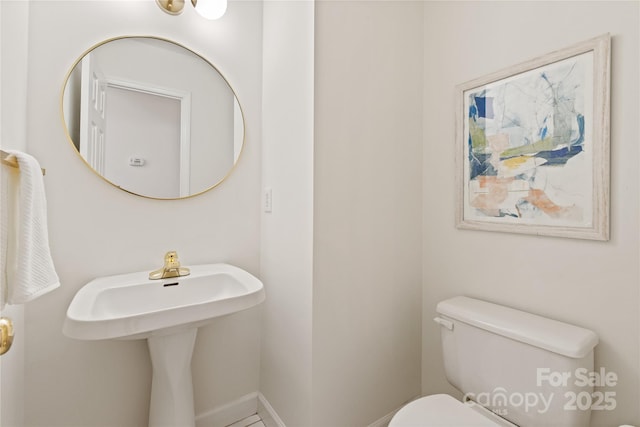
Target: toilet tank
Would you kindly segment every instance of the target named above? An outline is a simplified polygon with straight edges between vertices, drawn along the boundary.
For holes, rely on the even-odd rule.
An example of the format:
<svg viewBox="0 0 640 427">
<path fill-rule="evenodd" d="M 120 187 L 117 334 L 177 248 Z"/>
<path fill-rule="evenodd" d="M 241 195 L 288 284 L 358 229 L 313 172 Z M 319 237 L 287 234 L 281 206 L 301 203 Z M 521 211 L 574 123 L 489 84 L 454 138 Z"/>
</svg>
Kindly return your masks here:
<svg viewBox="0 0 640 427">
<path fill-rule="evenodd" d="M 598 336 L 590 330 L 499 305 L 463 296 L 459 296 L 440 302 L 437 307 L 438 317 L 434 320 L 441 325 L 441 335 L 446 376 L 450 383 L 463 393 L 465 399 L 476 402 L 511 422 L 523 427 L 545 426 L 564 427 L 580 427 L 589 425 L 591 400 L 593 388 L 589 375 L 593 373 L 593 349 L 598 342 Z"/>
</svg>

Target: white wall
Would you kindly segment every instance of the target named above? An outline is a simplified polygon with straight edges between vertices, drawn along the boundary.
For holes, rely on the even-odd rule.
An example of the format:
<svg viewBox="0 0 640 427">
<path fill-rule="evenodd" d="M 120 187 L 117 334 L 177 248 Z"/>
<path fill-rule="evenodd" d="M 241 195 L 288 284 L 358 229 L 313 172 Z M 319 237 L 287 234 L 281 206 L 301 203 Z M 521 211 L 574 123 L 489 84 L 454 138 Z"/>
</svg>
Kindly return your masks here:
<svg viewBox="0 0 640 427">
<path fill-rule="evenodd" d="M 312 2 L 266 2 L 264 13 L 263 184 L 273 190 L 273 213 L 263 213 L 261 275 L 269 295 L 264 305 L 261 377 L 261 391 L 287 426 L 358 426 L 375 422 L 420 392 L 421 195 L 422 5 L 418 2 L 317 2 L 314 9 Z"/>
<path fill-rule="evenodd" d="M 269 1 L 264 3 L 263 63 L 264 69 L 263 94 L 263 185 L 272 189 L 273 204 L 272 213 L 262 213 L 261 276 L 267 293 L 262 320 L 263 329 L 260 390 L 287 426 L 311 426 L 312 291 L 313 197 L 313 158 L 314 2 Z"/>
<path fill-rule="evenodd" d="M 45 180 L 47 192 L 50 240 L 54 261 L 62 283 L 61 288 L 27 305 L 26 310 L 26 425 L 31 426 L 141 426 L 147 423 L 151 370 L 145 341 L 115 341 L 85 342 L 64 338 L 61 329 L 67 307 L 76 291 L 95 276 L 158 268 L 166 250 L 177 249 L 184 265 L 213 262 L 229 262 L 256 274 L 259 270 L 260 133 L 261 129 L 261 39 L 262 5 L 258 2 L 230 2 L 227 14 L 216 22 L 199 18 L 188 3 L 182 16 L 174 17 L 163 13 L 154 2 L 104 1 L 36 1 L 31 4 L 29 27 L 28 149 L 48 171 Z M 60 111 L 60 100 L 64 77 L 79 55 L 96 43 L 108 38 L 123 35 L 154 35 L 175 40 L 197 52 L 217 66 L 236 90 L 247 118 L 247 145 L 233 174 L 215 190 L 191 199 L 176 201 L 157 201 L 134 196 L 112 187 L 88 169 L 65 138 Z M 200 329 L 193 360 L 196 415 L 258 390 L 259 372 L 259 308 L 218 319 L 213 325 Z"/>
<path fill-rule="evenodd" d="M 213 24 L 196 17 L 189 8 L 178 18 L 163 14 L 152 2 L 82 2 L 38 1 L 33 3 L 29 29 L 29 131 L 27 148 L 47 169 L 51 245 L 63 287 L 27 306 L 26 426 L 137 426 L 146 424 L 150 374 L 148 352 L 143 342 L 78 342 L 61 336 L 63 315 L 75 291 L 94 276 L 155 268 L 166 249 L 177 249 L 185 265 L 226 260 L 259 275 L 267 286 L 265 306 L 220 320 L 200 333 L 194 357 L 196 412 L 200 414 L 259 388 L 288 426 L 350 426 L 370 424 L 420 392 L 420 369 L 423 393 L 453 391 L 443 377 L 438 331 L 431 322 L 437 300 L 466 293 L 592 328 L 601 336 L 595 363 L 619 374 L 618 411 L 595 414 L 593 427 L 640 422 L 638 414 L 640 332 L 638 279 L 639 189 L 637 136 L 638 3 L 552 2 L 321 2 L 315 9 L 310 2 L 265 2 L 264 42 L 262 46 L 262 6 L 251 2 L 231 2 L 226 16 Z M 609 30 L 613 33 L 612 138 L 612 239 L 609 243 L 456 230 L 454 226 L 453 123 L 454 85 Z M 225 184 L 197 198 L 174 202 L 146 200 L 116 190 L 88 171 L 65 139 L 58 108 L 64 76 L 79 54 L 102 39 L 125 34 L 162 36 L 176 40 L 198 52 L 217 65 L 236 90 L 248 121 L 246 146 L 237 168 Z M 273 189 L 273 212 L 260 214 L 260 179 Z M 492 260 L 508 279 L 499 284 L 478 273 Z M 258 325 L 262 311 L 262 359 L 258 373 Z M 543 21 L 546 31 L 521 31 Z M 423 315 L 422 361 L 420 355 L 420 311 Z M 521 276 L 522 265 L 533 265 L 533 271 Z M 265 86 L 260 86 L 263 57 Z"/>
<path fill-rule="evenodd" d="M 422 54 L 423 2 L 389 1 L 321 1 L 316 3 L 315 130 L 313 330 L 313 426 L 347 427 L 369 425 L 420 393 L 421 244 L 422 110 Z"/>
<path fill-rule="evenodd" d="M 0 147 L 4 149 L 26 150 L 26 101 L 28 60 L 27 56 L 29 3 L 24 2 L 0 2 Z M 24 366 L 25 340 L 24 305 L 7 305 L 0 311 L 0 316 L 9 318 L 13 323 L 15 337 L 11 349 L 0 358 L 0 426 L 20 426 L 24 424 Z"/>
<path fill-rule="evenodd" d="M 640 352 L 639 307 L 639 234 L 638 119 L 640 27 L 638 2 L 591 2 L 470 2 L 425 2 L 424 28 L 425 64 L 424 83 L 424 184 L 423 383 L 423 393 L 453 391 L 444 378 L 438 327 L 432 321 L 438 301 L 455 295 L 464 294 L 512 306 L 592 329 L 601 337 L 595 355 L 595 365 L 617 373 L 620 379 L 616 388 L 616 411 L 597 411 L 592 418 L 592 426 L 611 426 L 623 424 L 640 424 L 639 400 L 640 382 L 639 364 Z M 463 82 L 599 35 L 607 32 L 612 34 L 611 151 L 611 241 L 605 242 L 456 230 L 454 224 L 454 86 Z"/>
</svg>

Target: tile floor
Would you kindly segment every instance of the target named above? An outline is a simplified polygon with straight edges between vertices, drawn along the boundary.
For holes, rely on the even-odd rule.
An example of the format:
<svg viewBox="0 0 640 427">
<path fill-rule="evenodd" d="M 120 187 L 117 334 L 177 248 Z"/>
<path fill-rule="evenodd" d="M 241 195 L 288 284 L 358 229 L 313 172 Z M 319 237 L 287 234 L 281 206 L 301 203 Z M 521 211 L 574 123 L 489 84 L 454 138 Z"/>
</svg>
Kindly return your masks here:
<svg viewBox="0 0 640 427">
<path fill-rule="evenodd" d="M 257 414 L 251 416 L 236 422 L 228 426 L 229 427 L 265 427 L 265 425 L 261 419 Z"/>
</svg>

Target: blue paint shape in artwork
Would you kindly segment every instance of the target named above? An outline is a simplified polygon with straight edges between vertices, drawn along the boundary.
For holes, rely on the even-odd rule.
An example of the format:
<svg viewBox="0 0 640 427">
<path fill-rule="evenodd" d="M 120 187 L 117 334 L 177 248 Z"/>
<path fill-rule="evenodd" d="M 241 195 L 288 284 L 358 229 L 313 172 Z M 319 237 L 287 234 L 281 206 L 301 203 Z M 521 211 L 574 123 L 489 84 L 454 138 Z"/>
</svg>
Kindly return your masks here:
<svg viewBox="0 0 640 427">
<path fill-rule="evenodd" d="M 538 209 L 532 204 L 528 201 L 524 199 L 520 199 L 516 202 L 515 206 L 518 212 L 520 217 L 534 217 L 538 215 Z"/>
<path fill-rule="evenodd" d="M 577 114 L 576 118 L 578 126 L 579 135 L 577 140 L 571 143 L 573 145 L 579 145 L 583 143 L 584 139 L 585 119 L 583 115 L 581 114 Z"/>
<path fill-rule="evenodd" d="M 480 211 L 477 213 L 483 214 L 488 217 L 498 218 L 511 217 L 518 218 L 517 214 L 504 209 L 500 209 L 496 212 L 491 212 L 490 214 L 485 212 Z"/>
<path fill-rule="evenodd" d="M 541 78 L 547 82 L 551 87 L 553 86 L 551 82 L 549 80 L 546 74 L 546 73 L 543 72 L 541 75 Z"/>
<path fill-rule="evenodd" d="M 470 153 L 469 169 L 470 175 L 470 180 L 472 180 L 478 176 L 497 176 L 497 171 L 494 167 L 490 162 L 491 154 L 475 153 Z"/>
<path fill-rule="evenodd" d="M 544 125 L 539 131 L 539 136 L 540 140 L 543 140 L 546 136 L 548 132 L 547 122 L 547 118 L 545 118 L 543 123 Z"/>
<path fill-rule="evenodd" d="M 515 214 L 511 212 L 505 211 L 507 210 L 500 209 L 499 212 L 499 217 L 511 217 L 518 218 L 518 215 Z"/>
<path fill-rule="evenodd" d="M 478 117 L 488 118 L 490 119 L 494 118 L 493 102 L 493 98 L 489 97 L 479 96 L 475 96 L 474 99 Z"/>
<path fill-rule="evenodd" d="M 544 126 L 541 130 L 540 128 L 539 134 L 540 140 L 542 140 L 546 137 L 548 130 L 547 126 Z"/>
<path fill-rule="evenodd" d="M 568 146 L 553 150 L 539 152 L 535 156 L 547 160 L 542 166 L 560 166 L 564 165 L 572 158 L 583 151 L 585 120 L 583 114 L 577 114 L 576 119 L 578 126 L 578 138 Z"/>
<path fill-rule="evenodd" d="M 469 109 L 469 116 L 470 118 L 474 118 L 477 117 L 477 109 L 475 105 L 471 105 Z"/>
<path fill-rule="evenodd" d="M 565 165 L 567 162 L 569 160 L 584 150 L 581 145 L 573 145 L 568 147 L 564 147 L 560 149 L 540 152 L 535 156 L 544 159 L 548 161 L 541 166 L 552 166 Z"/>
</svg>

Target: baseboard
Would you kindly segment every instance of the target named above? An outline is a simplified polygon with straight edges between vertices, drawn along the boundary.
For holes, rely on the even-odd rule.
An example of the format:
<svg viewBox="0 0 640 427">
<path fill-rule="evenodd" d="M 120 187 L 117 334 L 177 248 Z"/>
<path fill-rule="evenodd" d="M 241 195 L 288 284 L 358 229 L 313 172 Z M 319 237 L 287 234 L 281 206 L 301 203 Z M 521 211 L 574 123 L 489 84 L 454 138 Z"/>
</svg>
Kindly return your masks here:
<svg viewBox="0 0 640 427">
<path fill-rule="evenodd" d="M 284 423 L 277 414 L 276 412 L 267 400 L 262 393 L 257 393 L 258 403 L 258 413 L 266 427 L 286 427 Z M 387 427 L 393 417 L 401 408 L 401 406 L 383 417 L 366 426 L 368 427 Z M 405 404 L 418 398 L 420 396 L 416 396 L 415 398 L 409 400 Z"/>
<path fill-rule="evenodd" d="M 266 427 L 286 427 L 284 423 L 262 393 L 258 393 L 258 414 L 261 418 Z"/>
<path fill-rule="evenodd" d="M 414 398 L 410 399 L 404 403 L 403 402 L 402 406 L 394 410 L 388 414 L 381 418 L 368 425 L 367 427 L 388 427 L 388 425 L 391 420 L 396 413 L 403 407 L 407 404 L 419 398 L 421 396 L 415 396 Z"/>
<path fill-rule="evenodd" d="M 379 419 L 368 425 L 367 427 L 388 427 L 388 425 L 391 420 L 395 414 L 400 408 L 399 408 Z"/>
<path fill-rule="evenodd" d="M 196 415 L 195 419 L 196 423 L 196 427 L 224 427 L 244 418 L 248 417 L 257 413 L 258 409 L 258 392 L 253 392 L 227 404 L 223 405 L 201 414 Z"/>
</svg>

